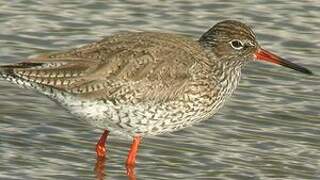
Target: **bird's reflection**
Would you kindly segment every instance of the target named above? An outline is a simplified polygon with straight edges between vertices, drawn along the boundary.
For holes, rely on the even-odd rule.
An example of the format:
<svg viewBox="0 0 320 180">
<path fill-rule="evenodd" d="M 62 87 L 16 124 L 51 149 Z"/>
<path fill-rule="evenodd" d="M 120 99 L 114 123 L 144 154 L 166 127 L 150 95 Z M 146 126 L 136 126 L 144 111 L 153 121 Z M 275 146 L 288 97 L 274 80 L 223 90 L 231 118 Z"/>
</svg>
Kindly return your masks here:
<svg viewBox="0 0 320 180">
<path fill-rule="evenodd" d="M 128 180 L 136 180 L 136 177 L 135 170 L 134 166 L 126 166 L 126 169 L 127 173 L 126 171 L 128 178 Z"/>
<path fill-rule="evenodd" d="M 95 169 L 93 170 L 95 170 L 96 178 L 98 180 L 104 180 L 106 175 L 105 172 L 105 167 L 106 157 L 97 157 Z"/>
<path fill-rule="evenodd" d="M 105 167 L 106 161 L 106 157 L 98 157 L 96 161 L 95 169 L 96 179 L 99 180 L 105 180 L 106 175 L 105 170 L 106 172 Z M 126 173 L 128 177 L 128 180 L 136 180 L 135 166 L 126 166 Z"/>
</svg>

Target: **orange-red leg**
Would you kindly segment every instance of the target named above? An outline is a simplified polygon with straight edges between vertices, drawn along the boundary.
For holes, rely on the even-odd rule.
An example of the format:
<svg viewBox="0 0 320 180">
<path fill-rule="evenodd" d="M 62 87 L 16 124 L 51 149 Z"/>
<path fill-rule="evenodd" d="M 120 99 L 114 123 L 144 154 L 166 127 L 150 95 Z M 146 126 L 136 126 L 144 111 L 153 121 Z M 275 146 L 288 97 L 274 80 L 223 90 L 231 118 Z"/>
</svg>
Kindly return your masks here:
<svg viewBox="0 0 320 180">
<path fill-rule="evenodd" d="M 140 137 L 142 136 L 135 136 L 134 138 L 130 149 L 129 152 L 126 163 L 127 167 L 128 166 L 134 167 L 135 166 L 137 151 L 138 153 L 138 148 L 142 138 Z"/>
<path fill-rule="evenodd" d="M 107 130 L 105 130 L 103 134 L 101 136 L 97 144 L 96 145 L 96 153 L 98 158 L 102 158 L 106 156 L 106 147 L 105 147 L 107 136 L 109 135 L 109 131 Z"/>
<path fill-rule="evenodd" d="M 135 169 L 134 171 L 136 161 L 136 157 L 138 150 L 138 148 L 142 138 L 140 137 L 142 136 L 135 136 L 132 143 L 127 159 L 126 164 L 127 173 L 129 180 L 136 180 Z"/>
</svg>

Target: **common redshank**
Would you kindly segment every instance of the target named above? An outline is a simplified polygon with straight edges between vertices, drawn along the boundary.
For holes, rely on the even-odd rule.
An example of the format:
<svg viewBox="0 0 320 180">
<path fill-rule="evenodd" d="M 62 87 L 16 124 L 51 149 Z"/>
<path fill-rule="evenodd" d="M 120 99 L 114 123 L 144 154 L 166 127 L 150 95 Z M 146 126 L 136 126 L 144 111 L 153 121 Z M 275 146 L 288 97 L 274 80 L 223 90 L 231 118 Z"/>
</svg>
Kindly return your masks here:
<svg viewBox="0 0 320 180">
<path fill-rule="evenodd" d="M 290 62 L 260 47 L 256 40 L 254 32 L 246 25 L 240 22 L 232 20 L 228 20 L 217 23 L 197 40 L 187 37 L 168 33 L 152 32 L 130 32 L 113 35 L 85 46 L 67 51 L 43 55 L 16 64 L 0 66 L 0 73 L 2 78 L 25 88 L 33 89 L 55 100 L 73 114 L 87 121 L 94 126 L 105 130 L 96 146 L 97 157 L 105 157 L 106 152 L 105 143 L 109 132 L 133 137 L 133 142 L 126 162 L 127 166 L 134 166 L 137 152 L 142 137 L 176 131 L 212 117 L 222 106 L 227 98 L 231 96 L 238 84 L 242 68 L 248 63 L 257 60 L 266 61 L 277 64 L 308 74 L 313 74 L 308 69 Z"/>
</svg>

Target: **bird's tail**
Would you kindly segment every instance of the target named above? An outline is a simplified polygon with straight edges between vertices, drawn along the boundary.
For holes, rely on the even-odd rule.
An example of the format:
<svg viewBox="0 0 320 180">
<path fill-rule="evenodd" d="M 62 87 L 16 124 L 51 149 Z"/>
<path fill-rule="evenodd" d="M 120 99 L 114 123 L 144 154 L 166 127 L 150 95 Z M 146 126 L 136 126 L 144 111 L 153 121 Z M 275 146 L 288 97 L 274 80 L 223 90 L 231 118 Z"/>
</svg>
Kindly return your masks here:
<svg viewBox="0 0 320 180">
<path fill-rule="evenodd" d="M 9 75 L 10 77 L 10 73 L 11 75 L 13 71 L 13 66 L 11 69 L 10 65 L 1 65 L 0 68 L 0 79 L 6 79 Z"/>
<path fill-rule="evenodd" d="M 15 70 L 18 69 L 22 69 L 35 67 L 43 64 L 41 63 L 16 63 L 18 64 L 1 65 L 0 66 L 0 79 L 4 79 L 8 80 L 8 76 L 11 79 L 16 77 Z"/>
</svg>

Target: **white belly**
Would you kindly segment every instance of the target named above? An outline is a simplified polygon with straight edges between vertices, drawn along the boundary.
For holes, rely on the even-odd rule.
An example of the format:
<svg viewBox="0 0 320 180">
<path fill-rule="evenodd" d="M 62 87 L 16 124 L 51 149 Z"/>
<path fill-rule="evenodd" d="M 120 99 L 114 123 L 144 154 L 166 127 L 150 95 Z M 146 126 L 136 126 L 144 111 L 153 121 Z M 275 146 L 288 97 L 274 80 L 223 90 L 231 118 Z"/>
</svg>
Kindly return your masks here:
<svg viewBox="0 0 320 180">
<path fill-rule="evenodd" d="M 75 97 L 58 95 L 55 98 L 67 109 L 73 114 L 87 121 L 92 125 L 98 128 L 107 129 L 113 133 L 129 136 L 140 134 L 144 136 L 149 135 L 155 135 L 178 130 L 192 125 L 197 122 L 207 119 L 217 112 L 222 105 L 222 103 L 214 103 L 211 107 L 203 106 L 200 101 L 195 103 L 188 103 L 181 101 L 172 101 L 160 104 L 146 103 L 141 103 L 133 105 L 131 104 L 118 104 L 116 105 L 111 102 L 93 101 L 82 101 Z"/>
</svg>

